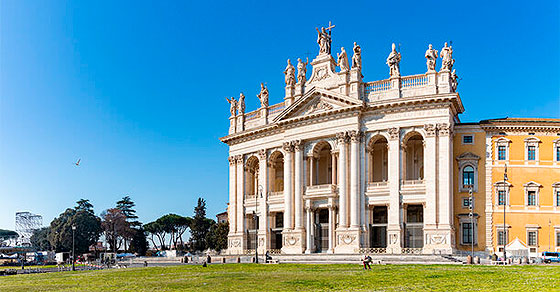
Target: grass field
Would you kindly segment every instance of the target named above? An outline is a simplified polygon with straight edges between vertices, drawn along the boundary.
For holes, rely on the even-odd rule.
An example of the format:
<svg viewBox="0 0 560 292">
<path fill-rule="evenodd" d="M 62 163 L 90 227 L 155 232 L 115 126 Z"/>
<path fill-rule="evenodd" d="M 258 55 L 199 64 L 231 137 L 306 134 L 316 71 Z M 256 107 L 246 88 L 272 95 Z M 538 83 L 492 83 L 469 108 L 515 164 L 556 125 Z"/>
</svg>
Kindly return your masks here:
<svg viewBox="0 0 560 292">
<path fill-rule="evenodd" d="M 224 265 L 211 265 L 205 268 L 200 266 L 176 266 L 139 268 L 23 275 L 0 277 L 0 290 L 5 291 L 163 291 L 346 291 L 465 291 L 469 290 L 484 291 L 560 291 L 560 266 L 512 266 L 508 267 L 437 265 L 393 265 L 373 266 L 373 271 L 364 271 L 355 265 L 317 265 L 285 264 L 275 265 L 228 264 Z"/>
</svg>

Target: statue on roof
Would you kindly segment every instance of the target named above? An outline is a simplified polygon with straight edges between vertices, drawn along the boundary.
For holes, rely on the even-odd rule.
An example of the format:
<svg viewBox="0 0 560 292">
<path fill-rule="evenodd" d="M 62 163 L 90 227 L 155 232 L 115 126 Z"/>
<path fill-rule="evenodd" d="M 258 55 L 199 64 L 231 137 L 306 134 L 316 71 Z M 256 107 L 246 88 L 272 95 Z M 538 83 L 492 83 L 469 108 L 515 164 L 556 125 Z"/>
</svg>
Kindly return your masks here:
<svg viewBox="0 0 560 292">
<path fill-rule="evenodd" d="M 297 64 L 298 73 L 297 75 L 298 83 L 303 84 L 301 85 L 305 84 L 306 80 L 306 67 L 308 63 L 308 60 L 305 61 L 307 62 L 303 62 L 301 59 L 302 58 L 298 58 L 298 66 Z"/>
<path fill-rule="evenodd" d="M 362 63 L 361 58 L 361 48 L 355 41 L 354 43 L 353 51 L 354 53 L 352 59 L 352 68 L 356 68 L 359 70 L 361 70 Z"/>
<path fill-rule="evenodd" d="M 244 102 L 245 97 L 243 93 L 240 93 L 240 95 L 238 103 L 238 114 L 243 115 L 245 112 L 245 100 Z"/>
<path fill-rule="evenodd" d="M 440 56 L 442 59 L 442 67 L 440 71 L 445 71 L 443 70 L 451 71 L 455 61 L 452 57 L 453 50 L 451 46 L 450 45 L 449 47 L 447 42 L 445 42 L 444 46 L 441 51 Z"/>
<path fill-rule="evenodd" d="M 329 26 L 327 28 L 323 27 L 322 26 L 320 31 L 317 27 L 316 29 L 318 33 L 317 44 L 318 42 L 319 48 L 319 55 L 326 54 L 331 54 L 331 44 L 332 42 L 331 31 L 335 26 L 331 24 L 330 20 L 329 22 Z"/>
<path fill-rule="evenodd" d="M 269 100 L 269 93 L 267 87 L 263 84 L 265 83 L 261 83 L 261 88 L 260 92 L 257 96 L 259 99 L 261 103 L 261 107 L 268 107 L 269 103 L 268 98 Z"/>
<path fill-rule="evenodd" d="M 236 116 L 237 104 L 237 100 L 233 97 L 230 99 L 226 97 L 226 99 L 230 104 L 230 110 L 231 116 Z"/>
<path fill-rule="evenodd" d="M 396 77 L 400 76 L 400 69 L 399 64 L 401 60 L 401 56 L 400 52 L 398 52 L 397 53 L 395 44 L 393 42 L 392 46 L 392 50 L 388 57 L 386 62 L 390 69 L 390 76 L 392 77 Z"/>
<path fill-rule="evenodd" d="M 341 52 L 339 53 L 337 53 L 338 62 L 338 66 L 339 66 L 342 72 L 350 70 L 349 69 L 349 64 L 347 54 L 344 48 L 345 47 L 341 47 Z"/>
<path fill-rule="evenodd" d="M 295 68 L 291 63 L 289 59 L 287 61 L 287 66 L 284 72 L 285 76 L 285 80 L 286 86 L 294 86 L 296 82 L 295 75 Z"/>
<path fill-rule="evenodd" d="M 432 44 L 429 44 L 429 48 L 428 49 L 425 53 L 425 56 L 427 60 L 426 63 L 428 72 L 435 72 L 435 69 L 438 56 L 438 51 L 433 49 Z"/>
<path fill-rule="evenodd" d="M 453 69 L 452 73 L 451 74 L 451 88 L 453 92 L 455 92 L 457 88 L 459 80 L 459 78 L 457 74 L 456 73 L 456 69 Z"/>
</svg>

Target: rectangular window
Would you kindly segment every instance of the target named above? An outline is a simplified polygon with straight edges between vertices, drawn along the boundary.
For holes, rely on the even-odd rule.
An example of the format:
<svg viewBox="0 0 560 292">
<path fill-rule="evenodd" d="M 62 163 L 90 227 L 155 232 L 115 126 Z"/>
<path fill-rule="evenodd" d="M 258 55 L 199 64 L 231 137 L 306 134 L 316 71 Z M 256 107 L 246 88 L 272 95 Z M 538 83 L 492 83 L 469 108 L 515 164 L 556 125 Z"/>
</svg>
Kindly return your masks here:
<svg viewBox="0 0 560 292">
<path fill-rule="evenodd" d="M 463 144 L 473 144 L 473 136 L 471 135 L 464 135 L 463 138 Z"/>
<path fill-rule="evenodd" d="M 462 207 L 465 208 L 469 208 L 470 206 L 470 198 L 463 198 L 462 203 Z"/>
<path fill-rule="evenodd" d="M 556 235 L 556 246 L 559 247 L 560 247 L 560 232 L 557 232 Z"/>
<path fill-rule="evenodd" d="M 556 149 L 556 161 L 560 161 L 560 146 L 557 146 Z"/>
<path fill-rule="evenodd" d="M 470 223 L 462 223 L 462 243 L 465 244 L 471 244 L 472 242 L 473 231 L 472 224 Z"/>
<path fill-rule="evenodd" d="M 536 147 L 534 146 L 528 146 L 527 151 L 528 151 L 527 155 L 527 159 L 530 160 L 535 160 L 536 154 Z"/>
<path fill-rule="evenodd" d="M 536 192 L 534 191 L 528 191 L 527 194 L 527 205 L 530 206 L 536 206 Z"/>
<path fill-rule="evenodd" d="M 502 190 L 501 190 L 499 191 L 498 192 L 498 205 L 505 205 L 505 200 L 506 192 Z"/>
<path fill-rule="evenodd" d="M 498 146 L 498 160 L 506 160 L 506 146 Z"/>
<path fill-rule="evenodd" d="M 508 243 L 506 243 L 507 239 L 507 232 L 502 231 L 498 231 L 498 245 L 503 245 Z"/>
<path fill-rule="evenodd" d="M 560 191 L 556 191 L 556 206 L 560 206 Z"/>
<path fill-rule="evenodd" d="M 537 231 L 529 231 L 527 234 L 527 242 L 528 246 L 537 246 Z"/>
</svg>

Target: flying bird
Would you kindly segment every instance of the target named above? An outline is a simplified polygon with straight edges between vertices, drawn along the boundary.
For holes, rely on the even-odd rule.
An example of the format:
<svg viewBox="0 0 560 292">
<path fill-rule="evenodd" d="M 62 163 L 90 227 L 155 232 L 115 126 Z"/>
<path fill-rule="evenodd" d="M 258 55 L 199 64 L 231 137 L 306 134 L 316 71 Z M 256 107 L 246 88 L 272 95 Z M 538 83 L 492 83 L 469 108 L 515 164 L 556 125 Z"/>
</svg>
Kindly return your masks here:
<svg viewBox="0 0 560 292">
<path fill-rule="evenodd" d="M 81 159 L 77 159 L 79 160 L 74 164 L 77 166 L 79 166 Z"/>
</svg>

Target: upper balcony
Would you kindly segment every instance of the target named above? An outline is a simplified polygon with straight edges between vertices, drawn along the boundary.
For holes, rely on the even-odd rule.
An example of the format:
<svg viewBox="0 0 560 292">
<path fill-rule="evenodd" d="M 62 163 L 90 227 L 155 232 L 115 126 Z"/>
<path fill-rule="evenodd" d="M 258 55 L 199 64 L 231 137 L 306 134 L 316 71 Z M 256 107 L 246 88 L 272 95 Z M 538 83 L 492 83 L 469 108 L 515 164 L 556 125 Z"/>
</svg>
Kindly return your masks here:
<svg viewBox="0 0 560 292">
<path fill-rule="evenodd" d="M 332 184 L 320 184 L 322 185 L 317 185 L 307 186 L 305 192 L 305 198 L 326 197 L 333 196 L 337 193 L 338 189 L 336 185 Z"/>
</svg>

